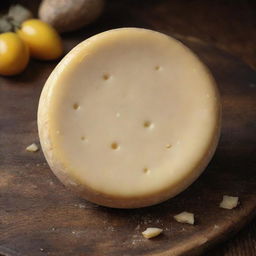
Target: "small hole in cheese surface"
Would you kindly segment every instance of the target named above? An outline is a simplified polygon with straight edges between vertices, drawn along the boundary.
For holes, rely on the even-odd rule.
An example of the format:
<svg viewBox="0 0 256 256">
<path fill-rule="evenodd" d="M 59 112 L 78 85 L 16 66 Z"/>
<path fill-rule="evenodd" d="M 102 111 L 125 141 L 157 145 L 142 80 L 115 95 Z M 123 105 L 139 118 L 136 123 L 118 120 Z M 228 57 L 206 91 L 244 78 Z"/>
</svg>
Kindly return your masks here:
<svg viewBox="0 0 256 256">
<path fill-rule="evenodd" d="M 114 150 L 117 150 L 119 147 L 118 143 L 114 142 L 111 144 L 111 148 Z"/>
<path fill-rule="evenodd" d="M 150 171 L 146 166 L 144 169 L 143 167 L 143 172 L 146 173 L 146 174 L 150 172 Z"/>
<path fill-rule="evenodd" d="M 166 144 L 166 149 L 170 149 L 172 145 L 170 144 Z"/>
<path fill-rule="evenodd" d="M 156 65 L 158 66 L 155 66 L 155 69 L 156 71 L 160 70 L 160 66 Z"/>
<path fill-rule="evenodd" d="M 85 137 L 83 136 L 81 136 L 81 140 L 84 141 L 85 139 Z"/>
<path fill-rule="evenodd" d="M 78 103 L 74 103 L 73 105 L 73 109 L 76 110 L 80 107 L 79 106 Z"/>
<path fill-rule="evenodd" d="M 108 73 L 104 73 L 106 74 L 103 74 L 102 78 L 104 79 L 102 80 L 107 80 L 111 77 L 110 76 Z"/>
<path fill-rule="evenodd" d="M 151 127 L 152 125 L 153 124 L 149 121 L 145 121 L 143 124 L 144 127 L 147 128 Z"/>
</svg>

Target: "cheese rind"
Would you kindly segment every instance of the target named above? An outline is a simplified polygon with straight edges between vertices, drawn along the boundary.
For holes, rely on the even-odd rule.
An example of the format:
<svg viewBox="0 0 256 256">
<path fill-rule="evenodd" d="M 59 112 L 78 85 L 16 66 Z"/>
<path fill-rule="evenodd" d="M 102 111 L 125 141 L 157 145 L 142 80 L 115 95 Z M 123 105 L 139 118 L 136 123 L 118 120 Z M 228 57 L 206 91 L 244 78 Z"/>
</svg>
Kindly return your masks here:
<svg viewBox="0 0 256 256">
<path fill-rule="evenodd" d="M 207 69 L 190 50 L 177 40 L 157 32 L 138 28 L 123 28 L 105 32 L 88 39 L 76 46 L 59 64 L 54 70 L 47 81 L 41 95 L 38 112 L 38 128 L 43 151 L 51 168 L 63 183 L 83 197 L 93 202 L 110 207 L 127 208 L 142 207 L 158 203 L 178 194 L 193 182 L 205 168 L 214 153 L 219 138 L 220 122 L 220 102 L 215 82 Z"/>
</svg>

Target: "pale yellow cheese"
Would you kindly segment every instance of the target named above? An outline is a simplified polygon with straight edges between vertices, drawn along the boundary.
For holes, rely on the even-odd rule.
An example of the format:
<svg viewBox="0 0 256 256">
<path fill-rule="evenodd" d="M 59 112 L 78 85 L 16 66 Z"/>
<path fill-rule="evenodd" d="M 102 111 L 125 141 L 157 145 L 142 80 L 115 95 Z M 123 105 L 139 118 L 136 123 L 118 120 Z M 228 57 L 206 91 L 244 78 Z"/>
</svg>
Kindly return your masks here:
<svg viewBox="0 0 256 256">
<path fill-rule="evenodd" d="M 195 221 L 194 218 L 194 214 L 189 212 L 183 211 L 185 212 L 182 212 L 174 216 L 174 218 L 177 222 L 190 224 L 193 225 Z"/>
<path fill-rule="evenodd" d="M 239 198 L 237 197 L 232 196 L 224 195 L 222 200 L 219 206 L 221 206 L 219 207 L 225 209 L 229 209 L 229 210 L 234 208 L 237 207 L 237 206 L 239 202 Z"/>
<path fill-rule="evenodd" d="M 158 228 L 154 227 L 150 227 L 148 228 L 144 231 L 142 233 L 143 236 L 148 239 L 155 237 L 159 235 L 163 232 L 163 229 Z"/>
<path fill-rule="evenodd" d="M 35 152 L 39 150 L 39 147 L 34 143 L 32 143 L 32 144 L 26 147 L 26 150 L 30 152 Z"/>
<path fill-rule="evenodd" d="M 180 42 L 163 34 L 149 30 L 134 28 L 124 28 L 107 31 L 92 37 L 81 43 L 68 53 L 51 74 L 44 87 L 40 100 L 38 112 L 38 128 L 43 151 L 51 168 L 63 183 L 81 196 L 95 203 L 112 207 L 129 208 L 146 206 L 158 203 L 178 194 L 191 184 L 202 172 L 214 153 L 219 136 L 220 120 L 220 102 L 214 80 L 206 68 L 193 53 Z"/>
</svg>

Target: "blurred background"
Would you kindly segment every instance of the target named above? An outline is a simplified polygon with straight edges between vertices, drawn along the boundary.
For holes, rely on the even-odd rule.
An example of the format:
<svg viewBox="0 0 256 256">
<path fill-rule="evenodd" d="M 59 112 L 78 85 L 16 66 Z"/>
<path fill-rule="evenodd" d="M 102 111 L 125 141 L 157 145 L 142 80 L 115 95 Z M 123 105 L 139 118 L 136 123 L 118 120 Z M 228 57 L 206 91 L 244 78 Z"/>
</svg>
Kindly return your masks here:
<svg viewBox="0 0 256 256">
<path fill-rule="evenodd" d="M 133 26 L 148 28 L 157 30 L 161 32 L 170 34 L 179 39 L 209 45 L 223 50 L 240 59 L 252 69 L 256 69 L 256 0 L 211 0 L 213 1 L 202 0 L 107 0 L 101 16 L 89 25 L 77 30 L 60 34 L 64 40 L 65 52 L 67 52 L 78 42 L 92 35 L 112 28 L 116 28 L 126 26 Z M 203 255 L 210 256 L 256 256 L 256 219 L 240 232 L 228 241 L 219 245 Z M 5 12 L 11 4 L 18 3 L 28 7 L 34 14 L 37 18 L 38 6 L 41 1 L 37 0 L 22 0 L 18 1 L 4 0 L 0 0 L 0 10 Z"/>
<path fill-rule="evenodd" d="M 172 31 L 173 35 L 184 37 L 190 37 L 210 43 L 231 53 L 241 58 L 252 67 L 256 69 L 256 50 L 255 46 L 256 40 L 256 1 L 252 0 L 216 0 L 210 1 L 196 0 L 123 0 L 107 0 L 103 15 L 89 27 L 86 27 L 85 32 L 89 30 L 93 30 L 93 25 L 103 30 L 107 28 L 120 27 L 124 25 L 149 27 L 153 28 L 156 27 L 163 32 L 166 30 Z M 30 7 L 36 15 L 40 0 L 22 0 L 18 1 L 6 0 L 1 0 L 0 8 L 3 10 L 12 4 L 17 3 L 23 4 Z M 135 16 L 140 16 L 139 21 L 136 21 Z M 145 24 L 140 24 L 142 19 Z"/>
</svg>

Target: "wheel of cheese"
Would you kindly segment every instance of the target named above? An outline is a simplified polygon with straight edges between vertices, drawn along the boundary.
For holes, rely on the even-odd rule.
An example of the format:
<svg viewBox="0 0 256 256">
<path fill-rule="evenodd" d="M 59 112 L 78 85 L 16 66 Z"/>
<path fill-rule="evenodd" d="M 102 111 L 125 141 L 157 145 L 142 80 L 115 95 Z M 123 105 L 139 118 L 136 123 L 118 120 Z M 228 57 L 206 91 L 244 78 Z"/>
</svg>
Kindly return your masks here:
<svg viewBox="0 0 256 256">
<path fill-rule="evenodd" d="M 175 39 L 155 31 L 136 28 L 122 28 L 104 32 L 85 40 L 68 53 L 52 72 L 43 89 L 39 103 L 38 116 L 39 135 L 43 151 L 51 169 L 64 184 L 85 199 L 101 205 L 119 208 L 134 208 L 147 206 L 159 203 L 176 195 L 188 187 L 203 171 L 213 155 L 218 141 L 220 128 L 220 101 L 215 83 L 210 73 L 198 58 L 185 46 Z"/>
</svg>

